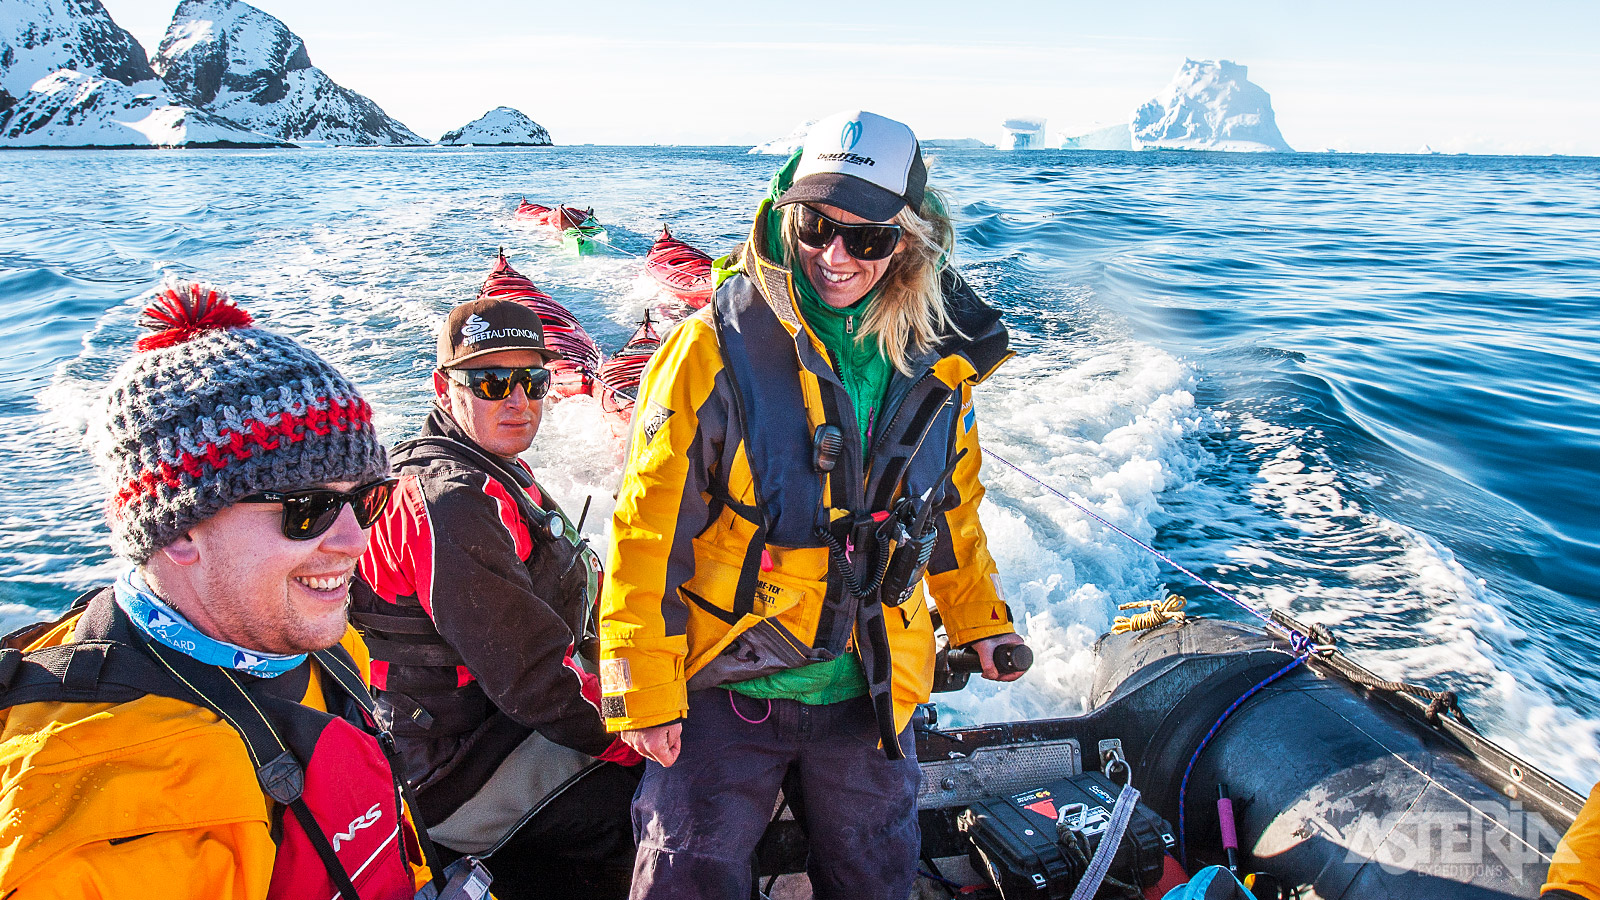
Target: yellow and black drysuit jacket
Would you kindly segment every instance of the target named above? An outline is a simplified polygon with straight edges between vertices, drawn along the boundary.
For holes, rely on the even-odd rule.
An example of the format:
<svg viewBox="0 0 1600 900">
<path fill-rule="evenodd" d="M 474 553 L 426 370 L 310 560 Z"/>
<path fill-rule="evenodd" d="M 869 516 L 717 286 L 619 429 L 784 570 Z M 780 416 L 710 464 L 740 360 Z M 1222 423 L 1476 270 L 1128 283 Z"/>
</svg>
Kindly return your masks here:
<svg viewBox="0 0 1600 900">
<path fill-rule="evenodd" d="M 601 711 L 611 731 L 666 725 L 687 715 L 687 693 L 864 651 L 857 625 L 863 609 L 881 610 L 889 653 L 862 653 L 882 729 L 898 733 L 931 691 L 936 648 L 924 587 L 931 594 L 953 646 L 1014 631 L 979 518 L 981 457 L 971 390 L 1012 355 L 999 314 L 982 302 L 952 269 L 942 281 L 951 318 L 960 330 L 914 360 L 910 376 L 895 371 L 865 448 L 850 400 L 824 346 L 801 317 L 790 271 L 762 254 L 766 216 L 759 212 L 734 274 L 720 285 L 711 305 L 675 328 L 655 354 L 642 380 L 628 458 L 614 517 L 600 628 Z M 937 535 L 926 578 L 905 595 L 852 590 L 870 584 L 885 551 L 873 533 L 900 500 L 931 502 Z M 831 473 L 814 464 L 816 434 L 822 425 L 836 425 L 844 443 Z"/>
<path fill-rule="evenodd" d="M 1544 900 L 1574 900 L 1600 900 L 1600 783 L 1592 790 L 1583 808 L 1556 848 L 1541 895 Z"/>
</svg>

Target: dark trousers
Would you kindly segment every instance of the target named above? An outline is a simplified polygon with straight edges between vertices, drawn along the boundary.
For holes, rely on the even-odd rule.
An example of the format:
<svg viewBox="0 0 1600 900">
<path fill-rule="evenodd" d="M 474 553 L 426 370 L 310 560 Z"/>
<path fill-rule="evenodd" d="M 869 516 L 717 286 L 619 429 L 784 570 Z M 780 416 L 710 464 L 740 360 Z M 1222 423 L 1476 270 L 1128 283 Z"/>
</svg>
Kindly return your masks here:
<svg viewBox="0 0 1600 900">
<path fill-rule="evenodd" d="M 866 696 L 826 706 L 809 706 L 790 700 L 755 700 L 719 688 L 692 693 L 679 758 L 670 769 L 649 761 L 633 805 L 634 832 L 638 845 L 631 897 L 747 900 L 751 891 L 753 851 L 772 817 L 780 787 L 792 766 L 799 779 L 797 804 L 810 847 L 808 870 L 815 897 L 906 900 L 914 880 L 921 847 L 915 800 L 920 778 L 909 727 L 899 737 L 908 759 L 890 762 L 878 746 L 878 727 Z"/>
<path fill-rule="evenodd" d="M 627 768 L 607 763 L 591 771 L 560 794 L 518 830 L 483 863 L 495 877 L 491 891 L 500 900 L 620 900 L 628 896 L 634 852 L 628 815 L 629 805 L 640 779 L 640 767 Z M 459 855 L 440 848 L 453 858 Z"/>
</svg>

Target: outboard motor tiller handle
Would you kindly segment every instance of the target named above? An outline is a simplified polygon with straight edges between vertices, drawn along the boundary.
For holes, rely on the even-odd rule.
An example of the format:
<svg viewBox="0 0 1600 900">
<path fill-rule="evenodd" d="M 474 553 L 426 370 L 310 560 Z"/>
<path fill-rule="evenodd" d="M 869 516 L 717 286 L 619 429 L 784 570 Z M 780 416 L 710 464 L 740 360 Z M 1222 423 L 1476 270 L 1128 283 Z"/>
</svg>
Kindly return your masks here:
<svg viewBox="0 0 1600 900">
<path fill-rule="evenodd" d="M 1025 644 L 1002 644 L 994 649 L 994 661 L 997 671 L 1003 675 L 1024 672 L 1030 669 L 1033 662 L 1033 653 L 1030 647 Z M 949 670 L 954 673 L 974 674 L 983 671 L 978 653 L 970 648 L 950 650 L 947 656 Z"/>
</svg>

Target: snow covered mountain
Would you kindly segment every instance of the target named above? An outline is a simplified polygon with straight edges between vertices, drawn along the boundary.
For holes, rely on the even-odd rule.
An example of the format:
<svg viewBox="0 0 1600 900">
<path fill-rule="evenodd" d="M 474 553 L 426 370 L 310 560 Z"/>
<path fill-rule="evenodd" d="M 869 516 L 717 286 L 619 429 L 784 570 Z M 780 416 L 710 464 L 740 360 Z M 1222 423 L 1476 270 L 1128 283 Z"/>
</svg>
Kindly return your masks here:
<svg viewBox="0 0 1600 900">
<path fill-rule="evenodd" d="M 1247 67 L 1231 61 L 1187 60 L 1162 93 L 1136 110 L 1131 121 L 1134 149 L 1165 149 L 1292 152 L 1277 128 L 1268 93 L 1247 79 Z"/>
<path fill-rule="evenodd" d="M 128 32 L 118 27 L 98 0 L 5 0 L 0 3 L 0 123 L 4 120 L 9 109 L 23 98 L 38 80 L 60 69 L 70 69 L 91 76 L 98 76 L 128 85 L 156 78 L 140 45 Z"/>
<path fill-rule="evenodd" d="M 252 130 L 286 140 L 366 145 L 422 144 L 427 143 L 364 96 L 339 85 L 311 63 L 304 42 L 277 19 L 239 0 L 182 0 L 151 64 L 175 97 L 199 109 L 221 116 Z"/>
<path fill-rule="evenodd" d="M 287 146 L 278 140 L 246 130 L 221 117 L 174 103 L 156 80 L 129 87 L 111 79 L 60 68 L 39 81 L 12 108 L 0 127 L 0 147 L 150 147 L 215 146 L 246 147 Z"/>
<path fill-rule="evenodd" d="M 551 145 L 552 141 L 546 129 L 516 109 L 502 106 L 490 111 L 478 119 L 462 127 L 446 133 L 440 138 L 439 143 L 445 145 L 459 145 L 546 146 Z"/>
<path fill-rule="evenodd" d="M 0 0 L 0 147 L 164 147 L 204 145 L 267 146 L 281 143 L 224 120 L 177 104 L 154 74 L 142 47 L 128 32 L 118 27 L 98 0 Z"/>
</svg>

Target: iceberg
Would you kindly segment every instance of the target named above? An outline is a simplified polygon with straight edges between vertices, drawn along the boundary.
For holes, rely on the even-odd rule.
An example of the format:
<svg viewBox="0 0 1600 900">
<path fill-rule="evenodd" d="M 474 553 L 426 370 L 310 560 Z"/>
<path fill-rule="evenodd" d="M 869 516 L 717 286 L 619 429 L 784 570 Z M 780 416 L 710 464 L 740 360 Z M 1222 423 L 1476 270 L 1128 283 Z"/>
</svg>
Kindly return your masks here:
<svg viewBox="0 0 1600 900">
<path fill-rule="evenodd" d="M 1134 150 L 1132 130 L 1128 124 L 1120 124 L 1092 130 L 1076 136 L 1069 136 L 1064 133 L 1059 136 L 1060 150 L 1087 150 L 1130 151 Z"/>
<path fill-rule="evenodd" d="M 444 134 L 438 142 L 443 145 L 549 146 L 553 143 L 546 129 L 518 110 L 501 105 L 473 122 Z"/>
<path fill-rule="evenodd" d="M 1030 150 L 1045 149 L 1045 131 L 1046 121 L 1043 117 L 1011 117 L 1002 124 L 1003 131 L 996 146 L 1002 150 Z"/>
<path fill-rule="evenodd" d="M 1247 79 L 1247 67 L 1230 61 L 1186 60 L 1172 81 L 1154 98 L 1136 110 L 1131 121 L 1133 146 L 1137 149 L 1162 149 L 1293 152 L 1278 130 L 1268 93 Z"/>
<path fill-rule="evenodd" d="M 802 146 L 811 128 L 819 120 L 808 120 L 799 125 L 785 136 L 757 145 L 746 152 L 750 154 L 779 155 L 787 157 L 792 154 Z"/>
<path fill-rule="evenodd" d="M 411 145 L 428 143 L 363 95 L 339 85 L 311 63 L 304 42 L 276 18 L 240 0 L 182 0 L 150 65 L 176 98 L 196 108 L 229 119 L 252 130 L 284 140 L 353 145 Z"/>
<path fill-rule="evenodd" d="M 919 141 L 921 146 L 924 150 L 967 150 L 994 149 L 994 145 L 974 138 L 956 138 L 954 139 L 931 139 Z"/>
<path fill-rule="evenodd" d="M 167 147 L 255 147 L 286 146 L 283 142 L 248 130 L 218 116 L 175 103 L 158 82 L 143 82 L 132 88 L 112 79 L 61 68 L 40 80 L 11 109 L 0 129 L 0 147 L 23 148 L 99 147 L 104 148 Z"/>
</svg>

